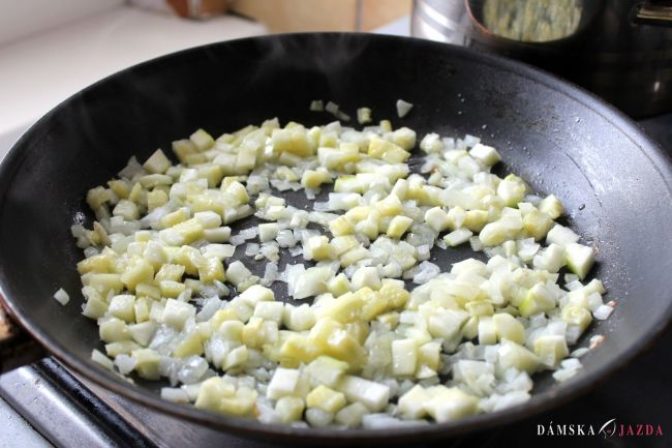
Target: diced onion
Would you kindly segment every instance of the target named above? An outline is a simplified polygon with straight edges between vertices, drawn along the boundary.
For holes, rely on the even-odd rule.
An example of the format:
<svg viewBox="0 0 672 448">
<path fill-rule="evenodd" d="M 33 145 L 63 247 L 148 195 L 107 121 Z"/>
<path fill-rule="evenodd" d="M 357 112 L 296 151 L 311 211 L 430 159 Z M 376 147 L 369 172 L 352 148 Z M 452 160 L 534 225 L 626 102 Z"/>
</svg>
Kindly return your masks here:
<svg viewBox="0 0 672 448">
<path fill-rule="evenodd" d="M 211 411 L 296 427 L 385 428 L 450 421 L 480 413 L 505 409 L 530 399 L 537 370 L 551 370 L 556 381 L 567 381 L 581 370 L 579 357 L 605 340 L 602 336 L 591 337 L 590 348 L 571 349 L 593 321 L 607 319 L 615 308 L 600 280 L 584 281 L 595 261 L 596 249 L 582 243 L 576 231 L 555 222 L 565 211 L 556 195 L 539 196 L 515 173 L 502 178 L 490 172 L 502 155 L 474 134 L 459 138 L 430 133 L 421 137 L 408 127 L 393 129 L 389 119 L 359 130 L 345 124 L 351 118 L 333 101 L 314 100 L 309 109 L 331 113 L 337 121 L 311 128 L 295 122 L 282 127 L 277 118 L 216 137 L 201 129 L 171 145 L 179 163 L 172 165 L 162 150 L 156 150 L 142 165 L 133 157 L 117 178 L 88 192 L 86 200 L 97 218 L 91 230 L 83 226 L 83 216 L 75 216 L 70 231 L 86 257 L 76 266 L 82 278 L 83 315 L 97 320 L 107 355 L 94 349 L 91 360 L 125 377 L 167 381 L 172 386 L 161 388 L 161 398 Z M 414 105 L 401 99 L 396 104 L 399 118 L 407 115 Z M 454 260 L 470 247 L 480 255 L 447 265 L 444 260 Z M 358 123 L 371 121 L 371 109 L 357 109 Z M 61 288 L 53 297 L 64 306 L 70 297 Z M 571 273 L 560 276 L 565 266 Z"/>
</svg>

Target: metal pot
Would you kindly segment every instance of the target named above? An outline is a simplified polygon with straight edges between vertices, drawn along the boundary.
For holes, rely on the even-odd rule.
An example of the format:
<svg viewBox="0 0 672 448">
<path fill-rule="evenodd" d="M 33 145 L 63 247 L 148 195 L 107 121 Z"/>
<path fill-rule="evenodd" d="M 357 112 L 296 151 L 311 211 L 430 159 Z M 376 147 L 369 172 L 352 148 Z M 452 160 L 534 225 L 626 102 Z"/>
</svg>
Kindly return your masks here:
<svg viewBox="0 0 672 448">
<path fill-rule="evenodd" d="M 414 36 L 466 46 L 501 54 L 533 64 L 562 76 L 596 93 L 632 116 L 641 117 L 672 111 L 672 1 L 650 0 L 645 1 L 627 0 L 573 0 L 572 7 L 579 14 L 570 30 L 564 34 L 536 39 L 501 31 L 492 20 L 488 21 L 485 12 L 488 7 L 492 15 L 493 4 L 500 4 L 497 11 L 501 20 L 502 4 L 508 8 L 524 8 L 532 5 L 539 10 L 552 3 L 539 0 L 414 0 L 414 6 L 411 31 Z M 548 9 L 531 23 L 538 26 L 545 18 L 551 27 L 558 23 L 556 10 Z"/>
</svg>

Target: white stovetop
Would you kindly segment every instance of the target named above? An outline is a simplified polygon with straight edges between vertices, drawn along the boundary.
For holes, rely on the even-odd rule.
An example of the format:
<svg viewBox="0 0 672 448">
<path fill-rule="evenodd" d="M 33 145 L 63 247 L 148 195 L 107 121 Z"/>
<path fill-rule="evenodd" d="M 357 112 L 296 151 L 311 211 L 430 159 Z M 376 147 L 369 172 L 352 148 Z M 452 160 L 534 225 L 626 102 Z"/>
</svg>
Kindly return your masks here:
<svg viewBox="0 0 672 448">
<path fill-rule="evenodd" d="M 262 25 L 234 16 L 222 16 L 206 21 L 191 21 L 167 15 L 149 12 L 127 6 L 120 6 L 78 20 L 48 31 L 36 34 L 0 46 L 0 112 L 0 160 L 19 136 L 38 118 L 60 102 L 84 87 L 108 75 L 134 64 L 168 53 L 203 44 L 253 35 L 263 34 L 267 31 Z"/>
</svg>

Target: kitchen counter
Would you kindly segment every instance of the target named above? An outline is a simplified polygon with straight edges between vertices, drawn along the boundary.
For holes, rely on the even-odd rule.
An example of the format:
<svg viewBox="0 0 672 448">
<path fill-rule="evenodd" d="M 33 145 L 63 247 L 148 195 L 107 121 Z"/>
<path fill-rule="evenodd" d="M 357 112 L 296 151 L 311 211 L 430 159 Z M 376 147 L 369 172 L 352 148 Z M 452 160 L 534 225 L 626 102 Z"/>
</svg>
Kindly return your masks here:
<svg viewBox="0 0 672 448">
<path fill-rule="evenodd" d="M 140 62 L 183 49 L 213 42 L 266 33 L 263 25 L 235 16 L 221 16 L 205 21 L 194 21 L 126 6 L 121 6 L 92 15 L 45 32 L 32 35 L 0 46 L 0 104 L 4 105 L 0 110 L 0 160 L 13 142 L 38 118 L 72 94 L 106 76 Z"/>
</svg>

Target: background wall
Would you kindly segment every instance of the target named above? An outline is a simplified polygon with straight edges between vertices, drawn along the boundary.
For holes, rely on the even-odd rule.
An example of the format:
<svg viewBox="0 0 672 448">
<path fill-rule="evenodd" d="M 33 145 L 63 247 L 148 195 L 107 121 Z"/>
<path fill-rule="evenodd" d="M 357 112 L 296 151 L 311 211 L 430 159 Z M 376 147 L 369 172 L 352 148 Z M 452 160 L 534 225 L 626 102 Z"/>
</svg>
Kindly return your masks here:
<svg viewBox="0 0 672 448">
<path fill-rule="evenodd" d="M 367 31 L 379 27 L 411 12 L 412 0 L 232 0 L 230 8 L 238 13 L 258 20 L 265 24 L 270 32 L 315 31 L 355 31 L 359 21 L 361 31 Z M 361 13 L 358 19 L 358 9 Z"/>
<path fill-rule="evenodd" d="M 37 32 L 57 27 L 71 21 L 125 4 L 125 0 L 0 0 L 0 45 L 10 42 Z"/>
</svg>

